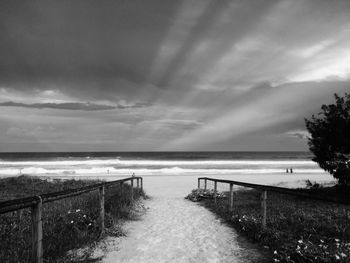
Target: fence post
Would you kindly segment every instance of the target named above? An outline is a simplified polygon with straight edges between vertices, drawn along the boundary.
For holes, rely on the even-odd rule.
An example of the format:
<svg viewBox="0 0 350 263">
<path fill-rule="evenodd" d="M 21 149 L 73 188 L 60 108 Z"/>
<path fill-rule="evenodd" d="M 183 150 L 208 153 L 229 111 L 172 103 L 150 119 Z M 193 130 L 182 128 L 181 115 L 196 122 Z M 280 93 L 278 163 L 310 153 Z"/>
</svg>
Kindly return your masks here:
<svg viewBox="0 0 350 263">
<path fill-rule="evenodd" d="M 261 221 L 262 228 L 265 228 L 266 227 L 267 215 L 267 208 L 266 204 L 267 196 L 267 191 L 265 190 L 263 190 L 261 194 L 261 205 L 262 219 L 262 223 Z"/>
<path fill-rule="evenodd" d="M 141 191 L 143 191 L 143 178 L 141 176 Z"/>
<path fill-rule="evenodd" d="M 233 199 L 234 196 L 233 191 L 233 185 L 231 182 L 230 187 L 230 205 L 229 209 L 232 213 L 233 209 L 233 205 L 234 199 L 233 201 L 234 197 Z"/>
<path fill-rule="evenodd" d="M 104 232 L 105 210 L 104 208 L 105 200 L 105 186 L 101 186 L 99 189 L 99 194 L 100 208 L 99 223 L 101 231 L 101 236 Z"/>
<path fill-rule="evenodd" d="M 198 178 L 198 189 L 200 189 L 200 178 Z"/>
<path fill-rule="evenodd" d="M 120 182 L 120 187 L 121 199 L 123 197 L 123 193 L 124 191 L 123 186 L 123 182 Z"/>
<path fill-rule="evenodd" d="M 32 262 L 35 263 L 42 263 L 43 261 L 43 255 L 42 238 L 43 234 L 42 225 L 42 200 L 40 196 L 38 196 L 38 201 L 33 205 L 31 209 L 32 225 Z"/>
<path fill-rule="evenodd" d="M 205 177 L 204 182 L 204 189 L 207 190 L 207 179 Z"/>
<path fill-rule="evenodd" d="M 17 218 L 19 222 L 22 220 L 22 209 L 18 210 L 17 211 Z"/>
<path fill-rule="evenodd" d="M 132 177 L 131 182 L 131 201 L 133 201 L 134 197 L 134 193 L 133 184 L 134 186 L 133 180 L 134 180 Z"/>
<path fill-rule="evenodd" d="M 217 193 L 217 181 L 214 181 L 214 200 L 216 204 L 217 200 L 217 195 L 216 197 Z"/>
<path fill-rule="evenodd" d="M 137 189 L 139 189 L 139 178 L 137 178 Z"/>
</svg>

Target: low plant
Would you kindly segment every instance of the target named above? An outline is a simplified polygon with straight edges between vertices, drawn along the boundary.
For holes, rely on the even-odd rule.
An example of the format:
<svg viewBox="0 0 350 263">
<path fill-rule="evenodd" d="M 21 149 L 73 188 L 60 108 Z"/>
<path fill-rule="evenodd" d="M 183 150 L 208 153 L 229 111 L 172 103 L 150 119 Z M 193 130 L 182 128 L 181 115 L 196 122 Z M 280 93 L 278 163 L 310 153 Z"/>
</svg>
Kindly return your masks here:
<svg viewBox="0 0 350 263">
<path fill-rule="evenodd" d="M 99 211 L 99 199 L 97 191 L 94 191 L 78 196 L 43 204 L 43 238 L 44 262 L 66 262 L 66 260 L 62 260 L 68 252 L 81 247 L 91 245 L 101 237 L 101 230 L 98 223 Z M 31 255 L 31 224 L 30 209 L 25 209 L 0 215 L 0 235 L 1 245 L 0 254 L 1 262 L 29 262 Z M 26 176 L 3 179 L 0 180 L 0 189 L 2 189 L 2 200 L 24 197 L 30 195 L 63 190 L 71 188 L 77 188 L 91 184 L 99 183 L 98 181 L 62 180 L 53 180 L 48 181 Z M 130 199 L 131 191 L 130 185 L 124 184 L 122 190 L 119 185 L 106 188 L 105 197 L 105 232 L 110 235 L 114 235 L 119 236 L 124 234 L 120 227 L 119 221 L 132 219 L 131 215 L 132 203 Z M 143 191 L 134 189 L 134 198 L 136 199 L 144 195 Z"/>
<path fill-rule="evenodd" d="M 225 194 L 221 192 L 216 191 L 216 192 L 212 189 L 194 189 L 189 195 L 184 198 L 192 201 L 195 202 L 196 202 L 200 201 L 204 199 L 214 199 L 215 197 L 218 198 L 225 198 Z"/>
<path fill-rule="evenodd" d="M 350 262 L 350 206 L 311 200 L 270 192 L 268 192 L 267 209 L 267 223 L 266 228 L 262 228 L 261 221 L 260 192 L 256 190 L 240 190 L 235 193 L 233 212 L 228 209 L 229 205 L 228 198 L 217 199 L 216 203 L 211 199 L 202 199 L 202 204 L 224 219 L 237 230 L 254 242 L 260 243 L 261 247 L 269 250 L 273 262 L 303 263 L 308 262 Z M 320 188 L 320 191 L 329 193 L 333 192 L 333 189 Z M 315 194 L 316 187 L 309 190 Z"/>
</svg>

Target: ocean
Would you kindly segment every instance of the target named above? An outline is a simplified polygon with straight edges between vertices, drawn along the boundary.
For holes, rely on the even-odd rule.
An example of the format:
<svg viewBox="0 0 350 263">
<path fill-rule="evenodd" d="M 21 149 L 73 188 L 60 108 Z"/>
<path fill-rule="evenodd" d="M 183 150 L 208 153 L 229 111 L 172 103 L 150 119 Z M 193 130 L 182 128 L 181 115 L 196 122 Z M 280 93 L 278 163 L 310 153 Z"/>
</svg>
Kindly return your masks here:
<svg viewBox="0 0 350 263">
<path fill-rule="evenodd" d="M 269 174 L 282 174 L 286 173 L 286 169 L 293 169 L 293 173 L 313 174 L 314 173 L 324 173 L 312 159 L 312 155 L 308 152 L 85 152 L 73 153 L 63 152 L 55 153 L 51 152 L 49 153 L 0 153 L 0 176 L 14 176 L 24 174 L 46 176 L 69 177 L 89 176 L 90 175 L 107 177 L 111 176 L 115 177 L 130 176 L 134 174 L 138 176 L 151 176 L 174 175 L 182 176 L 191 175 L 206 176 L 219 175 L 252 174 L 258 175 Z"/>
</svg>

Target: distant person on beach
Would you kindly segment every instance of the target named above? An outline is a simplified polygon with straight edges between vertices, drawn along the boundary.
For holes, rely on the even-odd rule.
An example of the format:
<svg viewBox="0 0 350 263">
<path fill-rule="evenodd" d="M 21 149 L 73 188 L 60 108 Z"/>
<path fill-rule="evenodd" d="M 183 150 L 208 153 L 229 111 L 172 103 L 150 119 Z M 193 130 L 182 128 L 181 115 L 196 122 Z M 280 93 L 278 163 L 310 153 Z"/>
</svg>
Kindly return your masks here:
<svg viewBox="0 0 350 263">
<path fill-rule="evenodd" d="M 286 170 L 286 173 L 289 173 L 288 167 Z"/>
<path fill-rule="evenodd" d="M 293 173 L 293 169 L 291 167 L 290 169 L 290 173 Z"/>
<path fill-rule="evenodd" d="M 133 172 L 132 177 L 135 177 L 135 173 L 134 174 Z"/>
</svg>

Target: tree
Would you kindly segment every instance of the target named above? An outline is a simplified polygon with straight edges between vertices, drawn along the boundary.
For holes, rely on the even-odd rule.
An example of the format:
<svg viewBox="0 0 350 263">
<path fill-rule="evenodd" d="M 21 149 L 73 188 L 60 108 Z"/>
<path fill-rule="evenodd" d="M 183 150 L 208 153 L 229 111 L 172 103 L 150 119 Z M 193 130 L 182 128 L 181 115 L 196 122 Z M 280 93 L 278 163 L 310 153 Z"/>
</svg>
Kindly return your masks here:
<svg viewBox="0 0 350 263">
<path fill-rule="evenodd" d="M 333 175 L 333 177 L 337 179 L 339 184 L 342 185 L 350 186 L 350 104 L 350 94 L 345 93 L 345 97 L 341 97 L 334 93 L 335 100 L 335 104 L 326 105 L 322 105 L 321 110 L 317 117 L 313 114 L 310 120 L 305 119 L 306 127 L 311 136 L 308 140 L 308 144 L 311 152 L 314 154 L 313 161 L 317 162 L 319 166 Z"/>
</svg>

